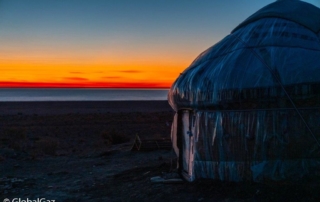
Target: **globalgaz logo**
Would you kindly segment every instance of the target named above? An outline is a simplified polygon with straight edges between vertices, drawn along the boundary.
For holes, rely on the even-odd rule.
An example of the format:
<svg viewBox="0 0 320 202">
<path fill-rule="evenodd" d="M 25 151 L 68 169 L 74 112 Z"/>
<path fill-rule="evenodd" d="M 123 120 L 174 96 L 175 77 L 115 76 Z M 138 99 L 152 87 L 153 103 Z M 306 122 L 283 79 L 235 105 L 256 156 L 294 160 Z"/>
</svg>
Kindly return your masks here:
<svg viewBox="0 0 320 202">
<path fill-rule="evenodd" d="M 7 198 L 6 198 L 2 201 L 5 202 L 55 202 L 55 200 L 49 200 L 45 198 L 39 198 L 32 200 L 28 198 L 24 199 L 20 198 L 15 198 L 11 200 Z"/>
</svg>

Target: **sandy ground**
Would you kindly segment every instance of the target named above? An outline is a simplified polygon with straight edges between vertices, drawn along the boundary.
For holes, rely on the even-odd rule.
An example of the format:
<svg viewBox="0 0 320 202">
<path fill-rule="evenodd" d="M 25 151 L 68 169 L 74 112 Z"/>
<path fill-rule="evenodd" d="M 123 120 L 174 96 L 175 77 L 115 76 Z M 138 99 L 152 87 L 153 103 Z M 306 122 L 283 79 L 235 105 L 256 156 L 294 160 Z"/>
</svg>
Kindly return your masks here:
<svg viewBox="0 0 320 202">
<path fill-rule="evenodd" d="M 146 101 L 136 102 L 52 102 L 0 103 L 0 200 L 17 198 L 23 200 L 35 200 L 39 198 L 58 201 L 320 201 L 320 191 L 319 179 L 305 179 L 292 182 L 266 182 L 262 183 L 246 182 L 236 183 L 211 180 L 198 180 L 192 183 L 185 182 L 177 184 L 152 183 L 150 178 L 170 174 L 175 174 L 176 163 L 176 157 L 172 150 L 157 150 L 145 152 L 130 151 L 136 133 L 143 138 L 170 138 L 170 125 L 174 113 L 165 101 L 150 102 Z"/>
</svg>

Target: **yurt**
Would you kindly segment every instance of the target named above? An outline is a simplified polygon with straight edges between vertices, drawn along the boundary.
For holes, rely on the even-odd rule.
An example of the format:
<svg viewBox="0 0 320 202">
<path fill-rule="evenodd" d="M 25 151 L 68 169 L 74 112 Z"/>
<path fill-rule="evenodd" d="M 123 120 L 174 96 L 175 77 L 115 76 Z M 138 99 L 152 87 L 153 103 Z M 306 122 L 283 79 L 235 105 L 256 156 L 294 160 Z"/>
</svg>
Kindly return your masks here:
<svg viewBox="0 0 320 202">
<path fill-rule="evenodd" d="M 238 181 L 251 180 L 256 181 L 297 179 L 308 176 L 320 175 L 320 9 L 304 1 L 283 0 L 269 4 L 256 12 L 239 25 L 226 37 L 199 55 L 189 67 L 179 75 L 169 91 L 168 98 L 169 103 L 176 112 L 173 123 L 171 136 L 174 149 L 178 157 L 178 170 L 186 180 L 191 181 L 201 178 L 219 179 L 223 181 Z"/>
</svg>

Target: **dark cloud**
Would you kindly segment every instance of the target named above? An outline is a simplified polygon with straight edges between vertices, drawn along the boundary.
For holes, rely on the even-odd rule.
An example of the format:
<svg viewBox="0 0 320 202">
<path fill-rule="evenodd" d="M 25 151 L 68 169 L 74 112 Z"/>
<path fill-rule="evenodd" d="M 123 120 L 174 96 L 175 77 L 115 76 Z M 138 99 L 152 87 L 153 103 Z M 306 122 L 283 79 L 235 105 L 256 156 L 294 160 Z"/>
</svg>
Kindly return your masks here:
<svg viewBox="0 0 320 202">
<path fill-rule="evenodd" d="M 63 78 L 67 80 L 78 81 L 88 81 L 88 79 L 80 77 L 65 77 Z"/>
<path fill-rule="evenodd" d="M 105 79 L 118 79 L 123 77 L 117 76 L 105 76 L 100 78 Z"/>
<path fill-rule="evenodd" d="M 119 71 L 117 72 L 126 73 L 141 73 L 141 71 L 133 70 L 122 70 L 124 71 Z"/>
<path fill-rule="evenodd" d="M 71 74 L 82 74 L 82 72 L 68 72 Z"/>
</svg>

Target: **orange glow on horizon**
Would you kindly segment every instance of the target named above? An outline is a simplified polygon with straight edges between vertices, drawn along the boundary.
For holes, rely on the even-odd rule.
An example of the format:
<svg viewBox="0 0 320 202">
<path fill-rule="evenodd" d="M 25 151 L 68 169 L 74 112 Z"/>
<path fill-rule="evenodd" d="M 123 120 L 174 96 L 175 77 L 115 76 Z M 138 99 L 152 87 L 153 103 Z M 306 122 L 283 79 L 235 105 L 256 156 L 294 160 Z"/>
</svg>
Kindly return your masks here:
<svg viewBox="0 0 320 202">
<path fill-rule="evenodd" d="M 170 88 L 173 83 L 176 79 L 190 64 L 200 51 L 197 49 L 191 49 L 186 46 L 169 45 L 150 48 L 147 44 L 142 43 L 141 47 L 130 46 L 112 47 L 96 47 L 91 50 L 71 47 L 47 47 L 39 42 L 35 42 L 33 46 L 25 44 L 13 46 L 10 44 L 3 44 L 11 51 L 6 51 L 0 48 L 0 88 L 84 88 Z M 201 46 L 199 49 L 203 50 Z"/>
<path fill-rule="evenodd" d="M 161 62 L 150 64 L 146 63 L 132 62 L 130 66 L 127 61 L 117 64 L 107 64 L 108 62 L 97 64 L 67 64 L 62 62 L 59 64 L 55 63 L 49 64 L 51 65 L 35 62 L 23 62 L 19 61 L 5 62 L 0 60 L 0 68 L 1 72 L 0 77 L 0 88 L 58 88 L 75 88 L 79 87 L 90 88 L 170 88 L 173 82 L 186 66 L 185 64 L 169 63 Z M 182 68 L 178 68 L 176 67 L 182 66 Z"/>
<path fill-rule="evenodd" d="M 83 53 L 75 51 L 67 54 L 64 50 L 61 54 L 56 50 L 52 52 L 26 52 L 22 53 L 18 52 L 5 53 L 0 55 L 0 88 L 38 88 L 42 87 L 53 88 L 145 88 L 170 88 L 172 84 L 181 72 L 189 65 L 191 57 L 186 54 L 182 54 L 174 56 L 169 53 L 160 52 L 156 53 L 127 52 L 126 54 L 102 52 L 99 54 L 87 53 Z"/>
<path fill-rule="evenodd" d="M 105 83 L 101 82 L 81 83 L 53 83 L 33 82 L 0 82 L 0 87 L 5 88 L 141 88 L 148 89 L 146 88 L 165 89 L 170 88 L 170 84 L 147 83 L 109 83 L 105 82 Z"/>
</svg>

